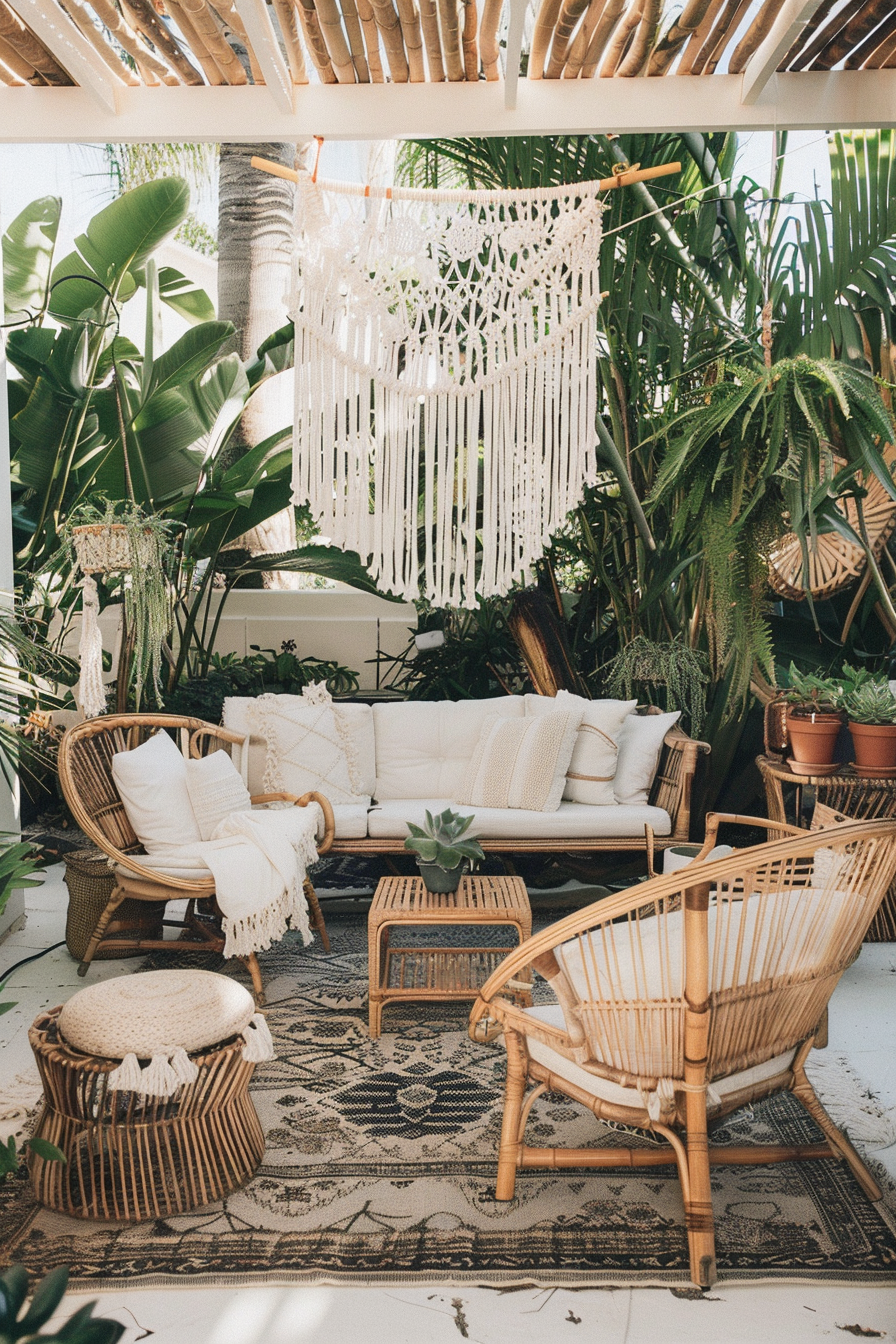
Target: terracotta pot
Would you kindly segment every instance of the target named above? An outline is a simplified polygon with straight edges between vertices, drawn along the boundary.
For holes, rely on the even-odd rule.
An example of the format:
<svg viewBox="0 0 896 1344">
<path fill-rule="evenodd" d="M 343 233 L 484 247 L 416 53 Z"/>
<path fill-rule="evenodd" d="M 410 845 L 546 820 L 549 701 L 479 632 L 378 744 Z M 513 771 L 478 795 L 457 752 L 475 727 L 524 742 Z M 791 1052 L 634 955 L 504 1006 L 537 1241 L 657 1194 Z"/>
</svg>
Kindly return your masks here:
<svg viewBox="0 0 896 1344">
<path fill-rule="evenodd" d="M 896 724 L 872 725 L 849 721 L 849 727 L 855 750 L 855 769 L 857 774 L 864 778 L 896 778 Z"/>
<path fill-rule="evenodd" d="M 834 759 L 837 741 L 843 717 L 837 712 L 815 712 L 808 714 L 800 714 L 788 709 L 786 722 L 791 754 L 791 766 L 798 773 L 813 774 L 812 766 L 830 766 Z"/>
</svg>

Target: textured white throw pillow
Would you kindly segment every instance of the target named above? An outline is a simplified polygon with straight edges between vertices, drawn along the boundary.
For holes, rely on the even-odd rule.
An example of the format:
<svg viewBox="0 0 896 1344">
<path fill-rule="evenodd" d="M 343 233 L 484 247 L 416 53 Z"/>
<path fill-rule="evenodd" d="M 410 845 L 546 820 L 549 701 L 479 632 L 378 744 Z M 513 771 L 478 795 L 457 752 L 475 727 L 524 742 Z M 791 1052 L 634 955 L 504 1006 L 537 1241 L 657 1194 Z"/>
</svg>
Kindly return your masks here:
<svg viewBox="0 0 896 1344">
<path fill-rule="evenodd" d="M 580 709 L 582 716 L 568 772 L 563 798 L 591 805 L 615 805 L 614 778 L 616 773 L 619 735 L 625 720 L 638 702 L 609 699 L 590 701 L 562 690 L 554 697 L 526 695 L 526 715 L 540 715 L 561 710 Z"/>
<path fill-rule="evenodd" d="M 482 725 L 480 736 L 471 761 L 467 787 L 459 802 L 476 807 L 524 809 L 534 811 L 553 812 L 559 807 L 582 713 L 574 708 L 528 718 L 505 718 L 490 715 Z"/>
<path fill-rule="evenodd" d="M 247 711 L 247 720 L 251 732 L 265 739 L 267 746 L 264 785 L 265 792 L 285 791 L 299 795 L 316 790 L 325 795 L 332 804 L 359 803 L 369 805 L 370 797 L 354 793 L 343 736 L 335 718 L 332 703 L 311 703 L 301 696 L 263 695 L 252 702 Z"/>
<path fill-rule="evenodd" d="M 647 806 L 649 794 L 656 772 L 665 735 L 680 717 L 680 711 L 670 713 L 640 716 L 632 714 L 626 718 L 620 731 L 616 775 L 614 782 L 614 791 L 616 803 Z"/>
<path fill-rule="evenodd" d="M 113 779 L 134 832 L 149 854 L 196 843 L 202 838 L 193 812 L 187 785 L 187 762 L 176 745 L 165 731 L 160 731 L 135 749 L 113 755 L 111 768 Z"/>
<path fill-rule="evenodd" d="M 204 758 L 186 761 L 187 786 L 195 818 L 203 841 L 212 839 L 219 822 L 234 813 L 251 810 L 251 796 L 227 751 L 219 749 Z"/>
</svg>

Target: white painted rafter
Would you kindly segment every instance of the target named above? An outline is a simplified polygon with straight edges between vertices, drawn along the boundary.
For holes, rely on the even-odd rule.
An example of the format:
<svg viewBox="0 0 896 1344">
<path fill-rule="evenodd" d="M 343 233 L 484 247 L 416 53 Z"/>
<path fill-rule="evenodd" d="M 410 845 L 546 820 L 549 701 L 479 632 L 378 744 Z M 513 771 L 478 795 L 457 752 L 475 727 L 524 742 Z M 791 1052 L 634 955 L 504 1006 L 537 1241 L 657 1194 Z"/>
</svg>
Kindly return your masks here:
<svg viewBox="0 0 896 1344">
<path fill-rule="evenodd" d="M 235 4 L 265 80 L 265 84 L 280 112 L 289 114 L 293 112 L 293 93 L 294 87 L 290 72 L 280 48 L 265 0 L 235 0 Z"/>
<path fill-rule="evenodd" d="M 528 0 L 509 0 L 509 16 L 505 54 L 504 107 L 510 110 L 516 109 L 520 62 Z"/>
<path fill-rule="evenodd" d="M 785 0 L 768 34 L 749 60 L 743 72 L 741 100 L 745 106 L 753 106 L 770 80 L 774 75 L 780 62 L 821 7 L 824 0 Z"/>
<path fill-rule="evenodd" d="M 58 5 L 47 3 L 43 0 L 10 0 L 11 6 L 51 53 L 58 63 L 107 113 L 116 114 L 116 91 L 126 88 L 124 80 L 119 80 Z"/>
</svg>

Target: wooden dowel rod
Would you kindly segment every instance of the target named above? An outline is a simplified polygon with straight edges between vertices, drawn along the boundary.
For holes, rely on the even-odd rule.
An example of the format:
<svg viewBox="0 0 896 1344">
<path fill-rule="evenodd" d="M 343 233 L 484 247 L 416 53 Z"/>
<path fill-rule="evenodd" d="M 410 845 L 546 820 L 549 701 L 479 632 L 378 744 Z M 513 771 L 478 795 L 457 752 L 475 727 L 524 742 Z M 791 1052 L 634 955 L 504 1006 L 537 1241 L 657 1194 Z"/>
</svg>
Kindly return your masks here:
<svg viewBox="0 0 896 1344">
<path fill-rule="evenodd" d="M 601 180 L 598 185 L 601 190 L 608 190 L 675 174 L 681 172 L 681 162 L 673 162 L 644 169 L 630 170 Z M 252 168 L 295 182 L 299 182 L 299 175 L 295 170 L 254 155 L 250 161 Z"/>
</svg>

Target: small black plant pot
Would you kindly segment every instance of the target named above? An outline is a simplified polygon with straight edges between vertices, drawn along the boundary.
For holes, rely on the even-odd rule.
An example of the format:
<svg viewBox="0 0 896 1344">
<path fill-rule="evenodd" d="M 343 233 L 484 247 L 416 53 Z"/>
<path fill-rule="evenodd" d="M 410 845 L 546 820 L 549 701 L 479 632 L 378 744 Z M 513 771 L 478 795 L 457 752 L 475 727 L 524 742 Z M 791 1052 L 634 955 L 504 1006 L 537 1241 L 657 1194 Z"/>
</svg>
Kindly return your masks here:
<svg viewBox="0 0 896 1344">
<path fill-rule="evenodd" d="M 426 889 L 435 894 L 450 894 L 456 891 L 467 866 L 466 861 L 449 870 L 445 870 L 436 864 L 423 863 L 418 861 L 418 868 Z"/>
</svg>

